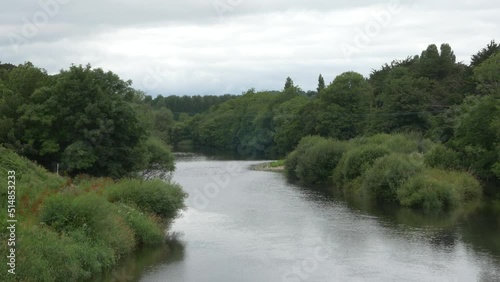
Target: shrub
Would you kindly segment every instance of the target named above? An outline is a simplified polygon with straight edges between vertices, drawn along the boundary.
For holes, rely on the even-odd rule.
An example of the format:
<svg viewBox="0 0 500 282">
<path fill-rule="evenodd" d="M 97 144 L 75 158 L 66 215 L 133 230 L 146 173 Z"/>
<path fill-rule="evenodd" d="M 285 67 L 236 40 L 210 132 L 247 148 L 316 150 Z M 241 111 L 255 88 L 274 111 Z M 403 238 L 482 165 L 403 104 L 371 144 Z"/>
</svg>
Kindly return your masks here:
<svg viewBox="0 0 500 282">
<path fill-rule="evenodd" d="M 452 209 L 461 205 L 468 201 L 481 197 L 481 184 L 471 175 L 464 172 L 455 172 L 436 169 L 429 169 L 409 179 L 398 191 L 398 199 L 403 206 L 422 208 L 426 210 L 447 210 Z"/>
<path fill-rule="evenodd" d="M 80 196 L 76 196 L 67 194 L 60 194 L 49 197 L 46 202 L 41 211 L 40 220 L 61 234 L 70 234 L 74 232 L 84 232 L 85 236 L 94 241 L 99 242 L 113 249 L 117 257 L 129 252 L 134 248 L 134 238 L 132 232 L 121 218 L 113 212 L 112 204 L 107 202 L 105 198 L 92 193 L 88 193 Z"/>
<path fill-rule="evenodd" d="M 302 138 L 294 151 L 288 155 L 285 161 L 285 170 L 286 176 L 290 179 L 298 179 L 296 171 L 297 166 L 299 162 L 299 158 L 303 155 L 308 148 L 325 139 L 325 138 L 318 136 L 309 136 Z"/>
<path fill-rule="evenodd" d="M 134 232 L 136 243 L 140 245 L 153 245 L 158 244 L 164 241 L 165 237 L 165 233 L 160 227 L 160 225 L 153 220 L 151 216 L 141 212 L 134 208 L 124 204 L 119 204 L 116 209 L 118 214 L 122 216 L 127 224 L 132 230 Z"/>
<path fill-rule="evenodd" d="M 390 152 L 385 146 L 368 144 L 366 145 L 360 146 L 348 151 L 344 154 L 335 170 L 334 175 L 334 183 L 342 186 L 352 181 L 363 174 L 367 169 L 369 169 L 376 159 L 389 154 Z"/>
<path fill-rule="evenodd" d="M 367 194 L 376 199 L 387 201 L 397 201 L 397 190 L 405 183 L 407 179 L 421 172 L 423 168 L 423 163 L 412 156 L 396 153 L 394 153 L 380 158 L 375 161 L 373 165 L 363 176 L 363 181 L 362 185 Z"/>
<path fill-rule="evenodd" d="M 188 195 L 183 192 L 181 186 L 177 184 L 165 182 L 160 180 L 144 181 L 133 179 L 123 180 L 110 187 L 107 192 L 109 201 L 114 202 L 120 202 L 134 205 L 142 211 L 152 213 L 164 219 L 170 219 L 175 218 L 178 214 L 179 210 L 184 208 L 184 198 Z"/>
<path fill-rule="evenodd" d="M 326 184 L 331 177 L 333 170 L 337 165 L 343 154 L 346 148 L 346 143 L 329 139 L 321 139 L 313 145 L 305 149 L 303 154 L 298 157 L 298 163 L 296 167 L 296 174 L 298 178 L 302 183 L 311 184 Z"/>
<path fill-rule="evenodd" d="M 375 145 L 382 145 L 387 147 L 391 149 L 391 151 L 400 153 L 409 154 L 415 152 L 419 152 L 421 153 L 426 152 L 434 145 L 431 141 L 426 139 L 422 139 L 418 134 L 379 134 L 369 137 L 362 137 L 357 139 L 353 139 L 351 142 L 356 146 L 366 145 L 370 144 Z"/>
<path fill-rule="evenodd" d="M 285 160 L 285 174 L 288 179 L 297 179 L 297 176 L 295 170 L 298 163 L 299 153 L 295 150 L 288 154 Z"/>
<path fill-rule="evenodd" d="M 426 154 L 424 156 L 424 161 L 426 165 L 432 168 L 446 169 L 458 169 L 460 166 L 460 161 L 458 153 L 448 148 L 441 144 L 437 144 Z"/>
<path fill-rule="evenodd" d="M 75 231 L 71 236 L 59 234 L 49 228 L 37 226 L 24 226 L 20 231 L 18 246 L 19 252 L 18 256 L 19 264 L 16 275 L 20 281 L 79 281 L 85 279 L 89 279 L 93 273 L 97 273 L 109 268 L 117 261 L 111 248 L 97 244 L 93 242 L 80 231 L 78 236 Z"/>
</svg>

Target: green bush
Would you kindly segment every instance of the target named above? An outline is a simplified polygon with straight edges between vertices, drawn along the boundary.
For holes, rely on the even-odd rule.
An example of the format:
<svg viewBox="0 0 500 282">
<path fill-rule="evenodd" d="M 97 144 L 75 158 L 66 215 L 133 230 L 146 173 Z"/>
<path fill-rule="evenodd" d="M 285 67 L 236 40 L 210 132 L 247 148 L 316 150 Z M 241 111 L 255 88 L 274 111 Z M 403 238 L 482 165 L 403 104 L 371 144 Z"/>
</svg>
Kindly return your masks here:
<svg viewBox="0 0 500 282">
<path fill-rule="evenodd" d="M 298 178 L 296 174 L 296 167 L 298 163 L 299 155 L 299 153 L 295 150 L 288 154 L 285 160 L 285 174 L 288 179 L 290 179 L 294 180 Z"/>
<path fill-rule="evenodd" d="M 405 183 L 407 179 L 419 173 L 423 170 L 423 163 L 414 156 L 396 153 L 394 153 L 380 158 L 375 161 L 373 165 L 363 176 L 362 188 L 372 197 L 380 200 L 389 201 L 397 201 L 397 190 Z"/>
<path fill-rule="evenodd" d="M 158 244 L 164 241 L 165 237 L 164 231 L 160 228 L 160 224 L 156 223 L 151 217 L 146 214 L 141 212 L 134 208 L 124 204 L 119 204 L 116 209 L 118 214 L 122 216 L 127 224 L 132 230 L 134 232 L 136 243 L 140 245 L 153 245 Z"/>
<path fill-rule="evenodd" d="M 326 139 L 319 136 L 308 136 L 301 139 L 301 140 L 294 151 L 288 155 L 285 161 L 285 170 L 286 176 L 290 179 L 298 179 L 296 171 L 297 166 L 299 162 L 299 158 L 303 155 L 308 148 L 313 146 L 317 143 Z"/>
<path fill-rule="evenodd" d="M 368 144 L 362 146 L 356 147 L 348 151 L 344 154 L 335 170 L 334 175 L 334 183 L 338 185 L 343 186 L 347 184 L 363 174 L 367 170 L 371 167 L 375 160 L 391 153 L 386 147 L 381 145 L 376 145 Z"/>
<path fill-rule="evenodd" d="M 113 252 L 109 247 L 95 244 L 80 231 L 80 236 L 71 236 L 63 234 L 59 234 L 45 227 L 35 226 L 25 226 L 20 232 L 18 244 L 18 251 L 19 249 L 17 276 L 20 281 L 79 281 L 90 278 L 92 274 L 97 273 L 110 268 L 115 264 L 116 260 Z"/>
<path fill-rule="evenodd" d="M 405 206 L 421 208 L 428 210 L 449 210 L 457 207 L 471 200 L 479 198 L 482 192 L 480 183 L 470 174 L 463 172 L 456 172 L 437 169 L 429 169 L 409 179 L 398 191 L 398 198 L 401 205 Z"/>
<path fill-rule="evenodd" d="M 296 167 L 296 174 L 298 178 L 302 183 L 311 184 L 325 184 L 331 181 L 331 178 L 333 170 L 337 165 L 346 149 L 346 142 L 337 141 L 332 139 L 323 139 L 317 141 L 315 144 L 305 149 L 303 154 L 298 157 L 298 163 Z"/>
<path fill-rule="evenodd" d="M 426 165 L 432 168 L 436 168 L 448 170 L 459 169 L 460 167 L 460 159 L 458 153 L 447 147 L 441 144 L 436 144 L 428 153 L 424 155 L 424 161 Z"/>
<path fill-rule="evenodd" d="M 120 202 L 133 205 L 140 209 L 142 211 L 152 213 L 164 219 L 174 219 L 178 214 L 179 210 L 184 209 L 184 199 L 187 195 L 178 184 L 170 183 L 159 180 L 143 181 L 136 179 L 130 179 L 128 180 L 123 180 L 113 185 L 107 190 L 108 198 L 110 202 Z"/>
<path fill-rule="evenodd" d="M 61 234 L 69 234 L 73 232 L 84 232 L 86 236 L 92 240 L 97 241 L 112 248 L 117 257 L 129 252 L 134 248 L 134 239 L 133 234 L 122 218 L 115 214 L 111 203 L 107 202 L 105 198 L 101 196 L 91 193 L 78 196 L 67 194 L 60 194 L 49 197 L 43 207 L 40 216 L 40 220 Z"/>
<path fill-rule="evenodd" d="M 431 141 L 426 139 L 422 139 L 418 134 L 379 134 L 368 137 L 363 137 L 351 140 L 354 146 L 369 145 L 367 144 L 376 145 L 382 145 L 387 147 L 393 152 L 408 154 L 412 153 L 417 152 L 423 153 L 428 151 L 433 145 Z"/>
</svg>

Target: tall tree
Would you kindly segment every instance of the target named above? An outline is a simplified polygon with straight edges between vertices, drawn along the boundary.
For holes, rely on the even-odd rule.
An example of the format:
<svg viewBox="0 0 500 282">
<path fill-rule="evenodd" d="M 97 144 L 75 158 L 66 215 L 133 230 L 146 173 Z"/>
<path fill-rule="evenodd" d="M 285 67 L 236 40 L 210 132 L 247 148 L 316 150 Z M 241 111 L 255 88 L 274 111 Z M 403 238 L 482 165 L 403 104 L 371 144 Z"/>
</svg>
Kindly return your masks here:
<svg viewBox="0 0 500 282">
<path fill-rule="evenodd" d="M 294 87 L 294 84 L 293 80 L 289 77 L 287 77 L 286 82 L 284 88 L 284 90 L 290 89 L 290 88 Z"/>
<path fill-rule="evenodd" d="M 388 133 L 398 131 L 423 131 L 427 129 L 429 125 L 429 114 L 427 111 L 429 100 L 429 95 L 427 89 L 430 84 L 428 78 L 414 78 L 410 73 L 408 69 L 404 67 L 400 67 L 393 70 L 390 75 L 386 78 L 381 94 L 377 97 L 376 103 L 378 107 L 375 112 L 375 118 L 372 119 L 373 132 L 386 132 Z"/>
<path fill-rule="evenodd" d="M 325 82 L 323 77 L 320 73 L 318 80 L 318 86 L 317 90 L 318 94 L 321 93 L 322 90 L 325 89 Z"/>
<path fill-rule="evenodd" d="M 474 69 L 474 77 L 478 84 L 477 89 L 478 93 L 484 95 L 500 95 L 500 52 L 496 53 L 498 54 L 492 56 L 486 60 Z"/>
<path fill-rule="evenodd" d="M 347 140 L 354 137 L 363 132 L 369 115 L 373 97 L 373 90 L 366 80 L 361 74 L 354 72 L 346 72 L 336 77 L 334 81 L 327 87 L 322 92 L 319 97 L 322 105 L 322 111 L 318 113 L 321 117 L 321 123 L 333 128 L 330 129 L 331 132 L 336 132 L 331 137 Z"/>
<path fill-rule="evenodd" d="M 472 56 L 471 61 L 471 65 L 472 67 L 476 67 L 496 53 L 500 52 L 500 44 L 495 43 L 493 39 L 486 47 L 481 50 L 476 54 Z"/>
</svg>

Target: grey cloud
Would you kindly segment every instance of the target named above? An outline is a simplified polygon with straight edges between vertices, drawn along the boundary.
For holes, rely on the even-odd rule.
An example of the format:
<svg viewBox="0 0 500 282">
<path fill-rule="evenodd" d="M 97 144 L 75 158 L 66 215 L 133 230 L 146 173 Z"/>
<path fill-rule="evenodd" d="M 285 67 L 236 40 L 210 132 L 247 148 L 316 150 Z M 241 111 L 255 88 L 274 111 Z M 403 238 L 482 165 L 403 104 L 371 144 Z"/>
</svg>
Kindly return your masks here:
<svg viewBox="0 0 500 282">
<path fill-rule="evenodd" d="M 497 17 L 500 12 L 500 4 L 489 1 L 429 1 L 401 0 L 402 10 L 390 16 L 390 22 L 370 37 L 368 42 L 347 58 L 340 47 L 349 45 L 355 46 L 356 38 L 371 23 L 375 21 L 374 15 L 386 12 L 392 0 L 382 1 L 266 0 L 222 0 L 152 1 L 126 0 L 89 1 L 65 0 L 71 2 L 60 6 L 59 12 L 49 18 L 49 22 L 15 52 L 11 45 L 9 36 L 0 37 L 1 62 L 21 63 L 28 60 L 52 73 L 73 63 L 82 64 L 90 63 L 94 66 L 112 70 L 125 79 L 132 79 L 136 87 L 152 94 L 210 94 L 239 93 L 253 87 L 259 90 L 281 89 L 288 75 L 305 90 L 315 89 L 317 77 L 321 72 L 329 82 L 341 72 L 353 70 L 366 75 L 386 62 L 420 53 L 428 44 L 448 42 L 452 45 L 459 60 L 468 61 L 469 57 L 500 33 Z M 19 33 L 23 26 L 22 17 L 30 18 L 41 9 L 36 1 L 13 1 L 4 9 L 0 9 L 0 32 L 4 35 L 14 32 Z M 234 3 L 232 8 L 224 12 L 222 20 L 213 4 Z"/>
</svg>

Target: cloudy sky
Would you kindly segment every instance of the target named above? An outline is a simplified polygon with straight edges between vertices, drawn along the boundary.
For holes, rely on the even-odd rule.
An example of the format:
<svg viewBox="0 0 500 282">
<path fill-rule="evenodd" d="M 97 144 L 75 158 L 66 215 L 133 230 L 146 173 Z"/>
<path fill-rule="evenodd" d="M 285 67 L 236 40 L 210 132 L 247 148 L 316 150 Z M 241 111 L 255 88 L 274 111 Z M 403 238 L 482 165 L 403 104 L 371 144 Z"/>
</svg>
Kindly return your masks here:
<svg viewBox="0 0 500 282">
<path fill-rule="evenodd" d="M 153 95 L 238 94 L 252 87 L 258 90 L 277 90 L 283 88 L 286 76 L 291 76 L 296 84 L 306 91 L 315 89 L 320 72 L 329 81 L 344 71 L 357 71 L 366 76 L 384 63 L 418 54 L 430 44 L 450 43 L 458 60 L 468 63 L 471 56 L 493 39 L 500 40 L 500 2 L 488 0 L 396 0 L 376 1 L 362 0 L 340 1 L 314 0 L 126 0 L 11 0 L 2 2 L 0 12 L 0 61 L 17 64 L 29 61 L 53 74 L 73 64 L 88 64 L 115 72 L 125 80 L 132 79 L 135 87 Z"/>
</svg>

